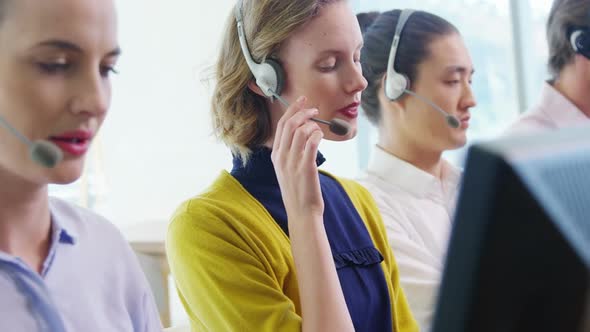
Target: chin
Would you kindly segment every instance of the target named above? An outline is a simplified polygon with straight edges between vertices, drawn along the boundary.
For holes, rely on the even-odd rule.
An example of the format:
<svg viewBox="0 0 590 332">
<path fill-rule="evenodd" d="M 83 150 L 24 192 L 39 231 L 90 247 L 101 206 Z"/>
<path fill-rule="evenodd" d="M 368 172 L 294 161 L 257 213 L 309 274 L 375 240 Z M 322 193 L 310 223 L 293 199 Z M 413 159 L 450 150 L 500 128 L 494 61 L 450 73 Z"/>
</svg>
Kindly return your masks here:
<svg viewBox="0 0 590 332">
<path fill-rule="evenodd" d="M 467 139 L 466 135 L 462 135 L 459 137 L 452 137 L 452 143 L 451 141 L 452 149 L 458 149 L 464 147 L 467 143 Z"/>
<path fill-rule="evenodd" d="M 80 178 L 84 169 L 84 163 L 80 161 L 68 160 L 70 161 L 64 161 L 56 167 L 50 171 L 50 182 L 54 184 L 64 185 L 74 182 Z"/>
</svg>

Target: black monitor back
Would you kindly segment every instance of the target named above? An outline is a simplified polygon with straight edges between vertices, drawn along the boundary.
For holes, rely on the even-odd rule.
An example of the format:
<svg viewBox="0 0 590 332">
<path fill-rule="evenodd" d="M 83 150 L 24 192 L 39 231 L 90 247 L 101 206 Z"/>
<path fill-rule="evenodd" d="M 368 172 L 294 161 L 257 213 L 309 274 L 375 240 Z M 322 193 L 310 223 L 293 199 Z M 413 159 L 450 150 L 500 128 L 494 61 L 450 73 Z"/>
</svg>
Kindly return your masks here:
<svg viewBox="0 0 590 332">
<path fill-rule="evenodd" d="M 433 325 L 433 332 L 490 331 L 515 332 L 525 331 L 590 332 L 590 128 L 555 132 L 534 136 L 504 139 L 471 147 L 468 154 L 465 172 L 450 242 Z"/>
</svg>

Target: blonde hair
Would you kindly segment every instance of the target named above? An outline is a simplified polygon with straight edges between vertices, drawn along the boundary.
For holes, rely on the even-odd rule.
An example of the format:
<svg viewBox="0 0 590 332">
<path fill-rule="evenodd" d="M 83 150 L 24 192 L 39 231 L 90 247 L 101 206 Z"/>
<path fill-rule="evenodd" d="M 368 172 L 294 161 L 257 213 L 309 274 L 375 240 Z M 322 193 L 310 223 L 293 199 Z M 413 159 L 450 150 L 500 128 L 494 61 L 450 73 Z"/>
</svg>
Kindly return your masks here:
<svg viewBox="0 0 590 332">
<path fill-rule="evenodd" d="M 212 101 L 212 112 L 214 133 L 221 140 L 246 163 L 251 153 L 251 148 L 261 145 L 271 137 L 271 119 L 265 98 L 255 93 L 248 88 L 248 84 L 253 78 L 240 48 L 235 17 L 232 11 L 227 21 L 220 52 L 215 67 L 215 85 Z M 253 59 L 259 63 L 268 58 L 278 60 L 276 57 L 282 43 L 287 39 L 299 28 L 304 25 L 317 15 L 322 7 L 337 0 L 244 0 L 242 4 L 242 9 L 246 40 Z"/>
</svg>

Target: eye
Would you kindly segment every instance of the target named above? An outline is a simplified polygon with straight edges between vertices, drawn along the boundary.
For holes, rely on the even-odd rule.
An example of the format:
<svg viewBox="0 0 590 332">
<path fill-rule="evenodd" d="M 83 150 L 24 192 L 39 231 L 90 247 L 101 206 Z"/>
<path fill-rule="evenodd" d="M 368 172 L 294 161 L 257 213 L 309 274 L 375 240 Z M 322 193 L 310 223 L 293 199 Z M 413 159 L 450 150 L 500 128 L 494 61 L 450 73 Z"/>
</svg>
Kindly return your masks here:
<svg viewBox="0 0 590 332">
<path fill-rule="evenodd" d="M 330 66 L 332 67 L 322 67 L 321 66 L 320 71 L 325 72 L 330 72 L 334 70 L 335 68 L 335 66 Z"/>
<path fill-rule="evenodd" d="M 320 72 L 330 72 L 336 69 L 337 65 L 337 61 L 335 57 L 331 57 L 319 62 L 317 66 Z"/>
<path fill-rule="evenodd" d="M 100 67 L 100 73 L 102 77 L 108 77 L 112 75 L 110 74 L 116 74 L 120 73 L 113 67 L 115 66 L 106 66 L 106 65 Z"/>
<path fill-rule="evenodd" d="M 37 64 L 41 71 L 43 72 L 51 75 L 61 73 L 67 71 L 71 66 L 71 64 L 62 62 L 40 62 Z"/>
<path fill-rule="evenodd" d="M 455 85 L 456 85 L 460 83 L 460 80 L 448 80 L 444 82 L 448 85 L 454 86 Z"/>
<path fill-rule="evenodd" d="M 320 66 L 319 69 L 320 71 L 325 73 L 334 71 L 336 69 L 336 65 L 332 65 L 334 66 Z"/>
</svg>

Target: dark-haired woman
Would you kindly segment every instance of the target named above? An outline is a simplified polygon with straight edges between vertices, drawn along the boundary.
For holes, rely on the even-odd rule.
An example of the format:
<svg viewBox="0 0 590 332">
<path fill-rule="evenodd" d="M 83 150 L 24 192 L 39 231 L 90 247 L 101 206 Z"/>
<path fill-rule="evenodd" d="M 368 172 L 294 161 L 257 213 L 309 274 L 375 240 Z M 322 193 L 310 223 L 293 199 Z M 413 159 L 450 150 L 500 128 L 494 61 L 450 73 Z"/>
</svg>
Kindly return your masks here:
<svg viewBox="0 0 590 332">
<path fill-rule="evenodd" d="M 461 171 L 441 157 L 444 151 L 462 147 L 466 142 L 466 132 L 469 126 L 470 110 L 476 103 L 471 88 L 471 78 L 474 72 L 471 58 L 457 29 L 444 19 L 423 11 L 404 11 L 400 25 L 400 10 L 392 10 L 378 15 L 372 23 L 360 22 L 367 27 L 364 33 L 364 46 L 361 58 L 363 73 L 369 85 L 362 95 L 362 107 L 367 117 L 378 129 L 378 142 L 372 153 L 372 159 L 365 174 L 359 179 L 373 195 L 382 214 L 400 271 L 400 279 L 412 311 L 422 331 L 428 331 L 433 312 L 435 297 L 441 275 Z M 391 48 L 396 30 L 401 31 L 396 52 L 392 52 Z M 400 84 L 400 77 L 405 77 L 406 85 Z M 358 16 L 363 21 L 371 16 Z M 394 54 L 396 58 L 389 61 L 390 54 Z M 392 65 L 390 69 L 388 78 L 388 62 Z"/>
</svg>

